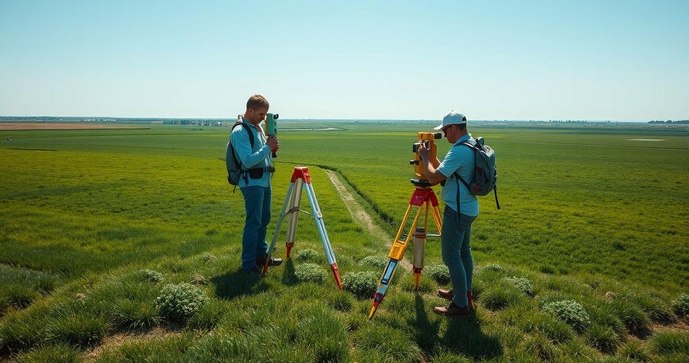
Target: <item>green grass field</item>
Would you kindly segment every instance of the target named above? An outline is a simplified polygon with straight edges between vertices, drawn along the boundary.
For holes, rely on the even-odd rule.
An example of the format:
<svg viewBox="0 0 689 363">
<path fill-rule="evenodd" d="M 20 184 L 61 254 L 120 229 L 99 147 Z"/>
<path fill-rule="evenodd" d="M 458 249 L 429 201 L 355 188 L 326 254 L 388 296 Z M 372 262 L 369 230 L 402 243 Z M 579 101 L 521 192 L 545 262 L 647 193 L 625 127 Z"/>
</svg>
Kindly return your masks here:
<svg viewBox="0 0 689 363">
<path fill-rule="evenodd" d="M 468 319 L 446 319 L 433 315 L 432 307 L 445 303 L 434 295 L 437 288 L 446 286 L 437 238 L 427 241 L 427 271 L 419 291 L 414 291 L 410 273 L 399 269 L 388 295 L 372 321 L 366 320 L 373 294 L 337 290 L 326 263 L 316 228 L 308 216 L 301 217 L 293 258 L 260 279 L 248 279 L 238 271 L 243 223 L 243 199 L 227 185 L 223 158 L 230 127 L 212 128 L 153 125 L 150 130 L 0 131 L 0 247 L 0 358 L 22 361 L 401 361 L 636 361 L 686 361 L 689 357 L 689 296 L 689 246 L 689 133 L 686 128 L 639 125 L 477 125 L 469 129 L 474 136 L 483 136 L 497 153 L 501 210 L 497 210 L 491 195 L 481 199 L 481 214 L 473 226 L 472 250 L 478 270 L 474 287 L 479 298 L 477 313 Z M 391 241 L 378 240 L 353 220 L 323 169 L 335 170 L 386 232 L 394 235 L 413 190 L 409 161 L 416 131 L 430 131 L 432 123 L 282 122 L 281 147 L 273 183 L 273 220 L 268 232 L 271 237 L 294 165 L 308 165 L 342 275 L 365 284 L 378 278 Z M 206 299 L 193 314 L 176 319 L 164 313 L 157 302 L 167 285 L 192 282 Z M 585 312 L 557 311 L 560 301 L 574 300 Z M 292 128 L 339 126 L 342 131 L 288 131 Z M 449 150 L 446 140 L 439 140 L 439 157 Z M 284 246 L 276 254 L 284 257 Z"/>
</svg>

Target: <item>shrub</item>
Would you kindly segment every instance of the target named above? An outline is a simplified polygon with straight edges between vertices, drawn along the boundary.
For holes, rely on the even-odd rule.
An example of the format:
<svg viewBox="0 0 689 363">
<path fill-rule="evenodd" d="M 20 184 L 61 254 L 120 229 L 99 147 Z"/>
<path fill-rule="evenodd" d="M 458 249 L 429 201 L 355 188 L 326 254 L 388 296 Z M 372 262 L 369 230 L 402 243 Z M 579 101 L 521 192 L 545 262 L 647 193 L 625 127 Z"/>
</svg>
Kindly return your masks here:
<svg viewBox="0 0 689 363">
<path fill-rule="evenodd" d="M 513 284 L 515 287 L 525 294 L 531 296 L 533 296 L 533 283 L 529 280 L 525 278 L 515 277 L 508 277 L 510 278 L 506 278 L 506 280 Z"/>
<path fill-rule="evenodd" d="M 182 283 L 177 285 L 173 284 L 169 284 L 164 287 L 156 300 L 156 304 L 161 315 L 165 318 L 174 321 L 184 322 L 207 303 L 208 298 L 201 289 L 193 285 L 186 283 Z"/>
<path fill-rule="evenodd" d="M 321 262 L 321 257 L 317 251 L 310 249 L 304 249 L 299 251 L 295 254 L 295 258 L 297 261 L 304 262 L 308 261 L 313 262 Z"/>
<path fill-rule="evenodd" d="M 384 256 L 378 255 L 371 255 L 373 256 L 368 256 L 364 258 L 360 261 L 360 264 L 371 267 L 379 269 L 383 269 L 387 264 L 389 260 L 389 259 Z"/>
<path fill-rule="evenodd" d="M 378 277 L 373 272 L 367 271 L 362 272 L 357 272 L 345 274 L 342 281 L 344 290 L 348 291 L 358 297 L 363 298 L 365 297 L 372 298 L 375 292 L 378 281 Z"/>
<path fill-rule="evenodd" d="M 444 265 L 435 265 L 429 266 L 426 270 L 427 274 L 437 282 L 440 284 L 448 284 L 450 281 L 450 276 L 448 267 Z"/>
<path fill-rule="evenodd" d="M 484 266 L 481 270 L 497 272 L 503 272 L 504 270 L 501 265 L 497 264 L 491 264 Z"/>
<path fill-rule="evenodd" d="M 685 318 L 689 316 L 689 295 L 685 293 L 682 293 L 679 298 L 675 301 L 673 303 L 673 308 L 676 314 L 681 317 Z"/>
<path fill-rule="evenodd" d="M 549 303 L 544 306 L 542 310 L 553 314 L 564 321 L 578 331 L 583 331 L 590 323 L 589 316 L 585 309 L 578 302 L 571 300 L 562 300 Z"/>
<path fill-rule="evenodd" d="M 325 270 L 320 266 L 313 263 L 304 263 L 304 264 L 296 266 L 295 271 L 295 276 L 299 282 L 310 282 L 321 283 L 325 281 L 327 277 Z"/>
<path fill-rule="evenodd" d="M 164 281 L 164 277 L 161 273 L 154 270 L 147 269 L 143 269 L 141 270 L 140 270 L 136 273 L 138 278 L 142 281 L 157 283 Z"/>
<path fill-rule="evenodd" d="M 614 354 L 615 351 L 620 342 L 618 335 L 614 332 L 612 328 L 594 323 L 590 325 L 588 329 L 587 340 L 588 344 L 596 348 L 602 352 L 610 354 Z"/>
</svg>

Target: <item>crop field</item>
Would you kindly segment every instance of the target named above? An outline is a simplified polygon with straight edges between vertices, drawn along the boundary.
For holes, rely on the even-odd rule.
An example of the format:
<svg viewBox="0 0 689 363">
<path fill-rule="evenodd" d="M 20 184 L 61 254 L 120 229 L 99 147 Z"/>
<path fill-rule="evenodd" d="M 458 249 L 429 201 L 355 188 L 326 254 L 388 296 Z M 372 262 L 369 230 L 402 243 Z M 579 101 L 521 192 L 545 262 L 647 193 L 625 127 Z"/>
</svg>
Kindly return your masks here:
<svg viewBox="0 0 689 363">
<path fill-rule="evenodd" d="M 294 166 L 308 166 L 346 290 L 337 290 L 311 216 L 301 215 L 293 257 L 261 278 L 249 278 L 239 270 L 244 212 L 242 195 L 227 184 L 224 157 L 229 128 L 142 124 L 143 129 L 0 131 L 0 361 L 276 361 L 417 361 L 689 361 L 689 129 L 641 124 L 470 124 L 470 131 L 496 150 L 501 210 L 497 210 L 492 194 L 480 199 L 481 212 L 472 229 L 477 309 L 468 319 L 448 319 L 433 314 L 432 307 L 446 304 L 434 292 L 449 285 L 437 238 L 429 238 L 426 247 L 426 265 L 418 291 L 408 270 L 399 267 L 386 298 L 371 321 L 367 319 L 374 287 L 385 265 L 392 240 L 380 240 L 349 213 L 347 204 L 325 173 L 331 170 L 384 231 L 394 236 L 412 193 L 411 147 L 418 131 L 430 131 L 436 122 L 281 121 L 279 155 L 273 180 L 272 220 L 267 235 L 271 238 Z M 444 140 L 437 140 L 441 160 L 451 146 Z M 284 224 L 275 256 L 284 257 Z M 306 197 L 301 208 L 308 210 Z"/>
</svg>

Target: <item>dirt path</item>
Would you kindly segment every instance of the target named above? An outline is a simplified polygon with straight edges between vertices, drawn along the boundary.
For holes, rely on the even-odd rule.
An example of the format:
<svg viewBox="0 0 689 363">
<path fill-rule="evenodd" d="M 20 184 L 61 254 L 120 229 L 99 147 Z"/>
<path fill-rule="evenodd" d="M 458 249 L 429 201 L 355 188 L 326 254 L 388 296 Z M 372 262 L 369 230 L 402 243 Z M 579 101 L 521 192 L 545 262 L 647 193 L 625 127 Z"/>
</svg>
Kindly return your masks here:
<svg viewBox="0 0 689 363">
<path fill-rule="evenodd" d="M 394 236 L 389 235 L 379 226 L 373 221 L 373 219 L 357 201 L 354 197 L 345 187 L 338 177 L 336 172 L 323 169 L 337 190 L 341 197 L 354 221 L 358 223 L 368 231 L 373 236 L 385 244 L 386 248 L 386 253 L 390 247 L 391 248 L 393 242 Z M 401 263 L 405 270 L 411 270 L 412 266 L 407 260 L 402 260 Z"/>
</svg>

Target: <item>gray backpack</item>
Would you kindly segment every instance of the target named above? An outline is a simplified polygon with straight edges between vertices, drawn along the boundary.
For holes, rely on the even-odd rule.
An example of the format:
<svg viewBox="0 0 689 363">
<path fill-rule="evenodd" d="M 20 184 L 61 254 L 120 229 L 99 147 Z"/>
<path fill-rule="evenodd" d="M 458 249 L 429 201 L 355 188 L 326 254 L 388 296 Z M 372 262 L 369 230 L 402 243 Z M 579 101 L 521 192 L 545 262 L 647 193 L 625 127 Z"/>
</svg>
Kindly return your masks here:
<svg viewBox="0 0 689 363">
<path fill-rule="evenodd" d="M 231 136 L 230 140 L 227 144 L 226 149 L 226 167 L 228 174 L 228 182 L 232 185 L 237 186 L 242 176 L 246 174 L 246 170 L 242 170 L 242 166 L 241 161 L 237 158 L 235 150 L 231 143 Z M 231 130 L 234 130 L 236 127 L 241 125 L 247 131 L 252 150 L 254 143 L 254 136 L 250 129 L 248 125 L 241 121 L 237 121 L 233 126 Z"/>
<path fill-rule="evenodd" d="M 475 144 L 466 141 L 454 146 L 462 145 L 466 146 L 473 150 L 475 161 L 475 167 L 472 178 L 470 182 L 465 181 L 456 171 L 453 175 L 460 180 L 472 195 L 484 196 L 488 194 L 492 191 L 494 192 L 497 209 L 500 209 L 497 193 L 497 173 L 495 159 L 495 151 L 489 146 L 484 144 L 484 138 L 478 137 Z M 457 184 L 457 204 L 459 210 L 459 184 Z"/>
</svg>

